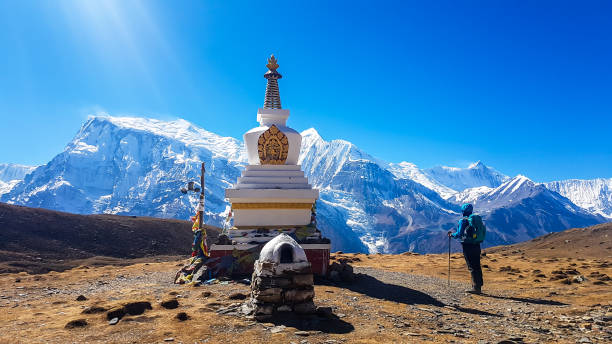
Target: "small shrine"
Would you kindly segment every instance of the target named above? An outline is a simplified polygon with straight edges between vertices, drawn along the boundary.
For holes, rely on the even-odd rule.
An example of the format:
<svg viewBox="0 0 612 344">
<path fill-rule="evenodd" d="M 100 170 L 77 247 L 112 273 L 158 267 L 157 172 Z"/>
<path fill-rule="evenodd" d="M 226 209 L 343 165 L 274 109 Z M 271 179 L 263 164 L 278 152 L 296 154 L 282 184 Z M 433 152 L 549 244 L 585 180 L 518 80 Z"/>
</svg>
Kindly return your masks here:
<svg viewBox="0 0 612 344">
<path fill-rule="evenodd" d="M 251 292 L 249 300 L 242 307 L 242 313 L 257 316 L 267 316 L 279 312 L 294 312 L 300 314 L 312 314 L 316 312 L 316 307 L 313 301 L 314 296 L 313 277 L 311 266 L 307 259 L 304 249 L 291 237 L 283 233 L 277 236 L 266 244 L 261 251 L 259 259 L 255 261 L 254 270 L 251 281 Z"/>
<path fill-rule="evenodd" d="M 322 237 L 316 225 L 316 210 L 315 203 L 319 196 L 319 191 L 310 185 L 298 162 L 302 138 L 299 132 L 287 126 L 287 120 L 290 114 L 289 110 L 282 108 L 278 82 L 283 77 L 277 70 L 279 66 L 273 54 L 268 60 L 268 71 L 263 75 L 267 80 L 264 106 L 257 111 L 258 126 L 246 132 L 243 136 L 248 157 L 248 164 L 233 187 L 226 189 L 225 195 L 231 204 L 231 210 L 233 217 L 233 226 L 219 242 L 210 247 L 211 258 L 218 258 L 217 270 L 225 269 L 229 273 L 252 273 L 253 265 L 264 245 L 281 233 L 287 234 L 297 242 L 303 249 L 314 273 L 325 275 L 329 264 L 330 240 Z"/>
</svg>

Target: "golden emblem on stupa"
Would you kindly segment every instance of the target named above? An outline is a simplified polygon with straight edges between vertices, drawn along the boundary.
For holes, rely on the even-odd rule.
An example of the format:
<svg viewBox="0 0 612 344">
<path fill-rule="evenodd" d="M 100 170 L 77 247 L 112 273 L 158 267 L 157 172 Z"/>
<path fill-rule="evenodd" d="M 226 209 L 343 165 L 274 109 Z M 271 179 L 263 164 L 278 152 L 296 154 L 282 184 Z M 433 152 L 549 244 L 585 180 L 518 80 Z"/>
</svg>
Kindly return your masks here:
<svg viewBox="0 0 612 344">
<path fill-rule="evenodd" d="M 258 153 L 261 165 L 280 165 L 285 164 L 288 155 L 289 147 L 287 136 L 274 125 L 272 125 L 269 129 L 265 131 L 259 136 L 258 143 Z"/>
</svg>

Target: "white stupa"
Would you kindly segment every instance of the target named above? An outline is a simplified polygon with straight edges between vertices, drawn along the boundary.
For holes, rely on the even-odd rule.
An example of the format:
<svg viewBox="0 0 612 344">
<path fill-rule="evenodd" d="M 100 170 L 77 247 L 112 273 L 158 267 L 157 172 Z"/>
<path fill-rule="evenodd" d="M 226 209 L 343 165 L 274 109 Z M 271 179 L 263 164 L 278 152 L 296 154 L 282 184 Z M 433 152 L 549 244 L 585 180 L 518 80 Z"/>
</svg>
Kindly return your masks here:
<svg viewBox="0 0 612 344">
<path fill-rule="evenodd" d="M 230 202 L 233 215 L 233 227 L 224 235 L 220 235 L 216 243 L 211 246 L 211 256 L 206 265 L 215 274 L 248 274 L 253 272 L 254 263 L 263 247 L 280 235 L 289 235 L 305 254 L 312 272 L 323 276 L 327 273 L 330 257 L 330 240 L 323 237 L 317 227 L 315 203 L 320 193 L 309 184 L 298 162 L 302 138 L 298 132 L 287 126 L 286 122 L 289 116 L 289 111 L 281 108 L 278 81 L 282 76 L 275 70 L 279 67 L 273 55 L 268 61 L 268 71 L 263 75 L 267 80 L 267 85 L 264 106 L 257 111 L 257 120 L 260 125 L 244 134 L 249 163 L 233 187 L 226 190 L 226 197 Z"/>
<path fill-rule="evenodd" d="M 257 120 L 260 125 L 248 131 L 244 135 L 249 164 L 233 187 L 225 190 L 232 207 L 235 229 L 270 228 L 294 228 L 310 224 L 313 205 L 320 193 L 309 184 L 298 162 L 302 138 L 298 132 L 287 126 L 286 122 L 289 116 L 289 110 L 281 108 L 278 81 L 282 76 L 275 70 L 279 67 L 273 54 L 267 64 L 268 70 L 264 76 L 267 80 L 267 85 L 264 106 L 257 111 Z"/>
</svg>

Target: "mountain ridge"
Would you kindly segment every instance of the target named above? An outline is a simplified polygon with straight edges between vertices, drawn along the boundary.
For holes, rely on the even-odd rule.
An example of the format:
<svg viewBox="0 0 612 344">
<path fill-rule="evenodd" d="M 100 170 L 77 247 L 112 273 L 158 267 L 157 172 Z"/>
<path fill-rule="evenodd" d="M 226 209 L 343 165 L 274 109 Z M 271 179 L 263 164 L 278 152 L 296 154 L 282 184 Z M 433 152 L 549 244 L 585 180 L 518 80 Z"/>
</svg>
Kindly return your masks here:
<svg viewBox="0 0 612 344">
<path fill-rule="evenodd" d="M 247 162 L 242 141 L 217 135 L 184 120 L 166 121 L 135 117 L 98 116 L 89 118 L 63 151 L 46 164 L 29 173 L 7 193 L 0 195 L 0 201 L 84 214 L 103 213 L 185 219 L 193 214 L 194 195 L 183 196 L 176 191 L 187 181 L 199 179 L 199 162 L 204 161 L 207 167 L 206 184 L 206 222 L 220 227 L 230 207 L 224 198 L 224 189 L 234 184 Z M 486 216 L 492 216 L 491 227 L 492 235 L 487 245 L 503 244 L 524 236 L 511 234 L 525 230 L 495 219 L 494 211 L 517 205 L 517 200 L 534 198 L 544 191 L 537 185 L 538 192 L 532 192 L 531 181 L 522 180 L 518 186 L 508 185 L 503 194 L 498 188 L 508 182 L 518 182 L 479 161 L 466 168 L 440 167 L 422 170 L 409 162 L 389 163 L 372 156 L 347 140 L 325 141 L 314 128 L 304 130 L 299 162 L 312 185 L 321 191 L 317 208 L 321 230 L 332 239 L 332 249 L 354 252 L 438 252 L 443 250 L 444 234 L 460 217 L 458 202 L 468 198 L 481 205 Z M 584 212 L 564 197 L 554 192 L 537 198 L 538 202 L 527 201 L 535 211 L 557 214 L 542 223 L 524 214 L 525 208 L 515 207 L 513 211 L 534 228 L 533 233 L 541 233 L 546 230 L 543 226 L 554 224 L 560 228 L 576 223 L 564 217 L 579 217 L 578 224 L 594 224 L 604 220 L 600 215 Z M 459 194 L 472 191 L 474 185 L 481 190 L 459 200 Z M 491 198 L 495 189 L 498 200 Z"/>
</svg>

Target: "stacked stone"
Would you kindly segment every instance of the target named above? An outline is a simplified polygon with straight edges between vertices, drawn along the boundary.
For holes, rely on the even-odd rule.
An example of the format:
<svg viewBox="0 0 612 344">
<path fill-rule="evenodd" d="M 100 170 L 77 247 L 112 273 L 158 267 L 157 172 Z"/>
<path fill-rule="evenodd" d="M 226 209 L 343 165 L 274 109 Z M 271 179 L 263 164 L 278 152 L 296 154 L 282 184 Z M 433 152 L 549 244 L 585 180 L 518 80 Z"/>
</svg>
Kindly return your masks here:
<svg viewBox="0 0 612 344">
<path fill-rule="evenodd" d="M 272 315 L 276 312 L 293 312 L 301 314 L 308 314 L 317 312 L 313 301 L 314 293 L 312 269 L 303 249 L 293 238 L 283 233 L 271 240 L 262 248 L 259 259 L 255 263 L 252 278 L 250 299 L 244 304 L 243 313 L 253 315 L 257 318 L 264 318 Z"/>
<path fill-rule="evenodd" d="M 276 312 L 295 312 L 301 314 L 308 314 L 316 312 L 316 308 L 313 302 L 314 295 L 313 276 L 309 262 L 282 264 L 271 262 L 261 262 L 257 261 L 255 264 L 255 270 L 253 274 L 251 286 L 251 304 L 252 314 L 256 316 L 261 315 L 271 315 Z"/>
</svg>

